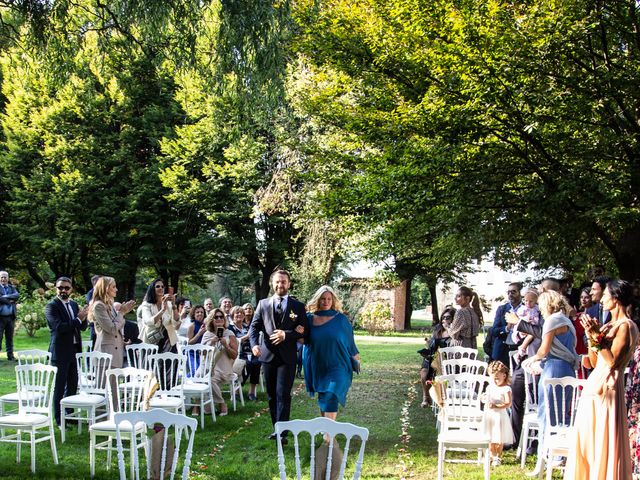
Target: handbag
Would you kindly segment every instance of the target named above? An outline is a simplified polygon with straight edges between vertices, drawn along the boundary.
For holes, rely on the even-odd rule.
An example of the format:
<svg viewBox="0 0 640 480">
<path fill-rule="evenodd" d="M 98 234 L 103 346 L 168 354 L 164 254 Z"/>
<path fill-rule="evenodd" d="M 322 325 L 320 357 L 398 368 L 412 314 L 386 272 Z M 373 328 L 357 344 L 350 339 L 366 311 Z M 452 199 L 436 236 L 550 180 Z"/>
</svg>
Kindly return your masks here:
<svg viewBox="0 0 640 480">
<path fill-rule="evenodd" d="M 351 361 L 352 371 L 356 373 L 356 374 L 360 374 L 361 367 L 360 362 L 356 358 L 352 356 L 351 359 Z"/>
<path fill-rule="evenodd" d="M 160 343 L 164 338 L 164 333 L 162 328 L 149 328 L 146 333 L 147 343 L 156 344 L 154 345 L 159 345 Z"/>
</svg>

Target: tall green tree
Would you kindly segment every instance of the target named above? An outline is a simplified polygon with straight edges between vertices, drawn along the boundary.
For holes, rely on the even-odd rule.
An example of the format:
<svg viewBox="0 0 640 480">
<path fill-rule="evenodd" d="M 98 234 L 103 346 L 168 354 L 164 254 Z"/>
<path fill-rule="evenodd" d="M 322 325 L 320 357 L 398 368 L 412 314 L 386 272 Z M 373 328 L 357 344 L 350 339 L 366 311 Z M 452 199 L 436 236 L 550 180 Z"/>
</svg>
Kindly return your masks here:
<svg viewBox="0 0 640 480">
<path fill-rule="evenodd" d="M 337 1 L 327 2 L 299 2 L 296 12 L 300 31 L 300 58 L 305 68 L 299 75 L 305 110 L 320 122 L 338 131 L 343 139 L 333 155 L 333 174 L 323 202 L 329 214 L 350 216 L 388 239 L 380 244 L 382 253 L 398 253 L 430 269 L 439 262 L 447 268 L 489 252 L 502 264 L 524 263 L 580 269 L 589 261 L 611 260 L 623 278 L 640 278 L 640 261 L 635 247 L 640 239 L 638 140 L 638 91 L 633 73 L 638 67 L 638 6 L 630 2 L 544 1 L 517 3 L 496 1 L 480 3 L 443 0 L 432 2 L 367 0 L 356 2 Z"/>
</svg>

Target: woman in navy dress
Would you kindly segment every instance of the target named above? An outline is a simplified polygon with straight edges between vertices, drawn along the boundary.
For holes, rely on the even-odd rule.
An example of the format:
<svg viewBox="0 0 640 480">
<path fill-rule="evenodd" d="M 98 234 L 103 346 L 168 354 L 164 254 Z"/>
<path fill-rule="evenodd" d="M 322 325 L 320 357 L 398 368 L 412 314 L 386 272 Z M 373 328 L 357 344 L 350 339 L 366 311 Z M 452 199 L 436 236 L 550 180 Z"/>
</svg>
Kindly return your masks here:
<svg viewBox="0 0 640 480">
<path fill-rule="evenodd" d="M 305 340 L 303 355 L 306 388 L 311 396 L 317 394 L 321 415 L 333 420 L 337 418 L 338 404 L 345 405 L 347 393 L 351 385 L 353 372 L 352 357 L 359 362 L 360 358 L 354 341 L 353 330 L 348 318 L 342 312 L 341 303 L 332 288 L 328 286 L 322 286 L 314 295 L 307 305 L 310 332 L 308 340 Z"/>
</svg>

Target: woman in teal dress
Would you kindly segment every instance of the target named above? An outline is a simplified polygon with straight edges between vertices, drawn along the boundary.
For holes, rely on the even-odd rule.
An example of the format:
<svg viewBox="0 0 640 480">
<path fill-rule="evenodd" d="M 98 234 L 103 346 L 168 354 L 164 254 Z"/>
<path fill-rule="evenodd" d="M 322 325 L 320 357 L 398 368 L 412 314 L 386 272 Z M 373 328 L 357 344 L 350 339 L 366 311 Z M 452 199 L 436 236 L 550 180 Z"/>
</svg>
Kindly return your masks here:
<svg viewBox="0 0 640 480">
<path fill-rule="evenodd" d="M 323 285 L 314 295 L 307 305 L 309 321 L 309 337 L 305 341 L 303 353 L 303 360 L 306 388 L 310 395 L 318 394 L 318 402 L 322 416 L 336 420 L 339 405 L 345 406 L 347 393 L 351 385 L 353 372 L 352 358 L 359 362 L 360 358 L 354 340 L 352 327 L 347 317 L 342 312 L 341 302 L 331 287 Z"/>
</svg>

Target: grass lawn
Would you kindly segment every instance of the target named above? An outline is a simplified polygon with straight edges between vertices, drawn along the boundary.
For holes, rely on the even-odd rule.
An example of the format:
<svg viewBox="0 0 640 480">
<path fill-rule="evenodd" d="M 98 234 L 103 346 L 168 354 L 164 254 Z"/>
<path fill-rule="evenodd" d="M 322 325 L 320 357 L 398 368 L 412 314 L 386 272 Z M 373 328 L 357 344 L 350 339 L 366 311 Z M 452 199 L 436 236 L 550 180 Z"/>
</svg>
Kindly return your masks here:
<svg viewBox="0 0 640 480">
<path fill-rule="evenodd" d="M 349 394 L 346 408 L 340 411 L 338 419 L 366 427 L 371 431 L 366 449 L 362 479 L 436 479 L 437 444 L 434 418 L 430 410 L 420 409 L 421 391 L 417 378 L 421 360 L 415 351 L 422 346 L 421 338 L 374 338 L 359 336 L 356 340 L 362 356 L 363 373 L 356 378 Z M 275 443 L 264 438 L 272 431 L 265 395 L 261 391 L 258 402 L 251 402 L 213 423 L 208 416 L 204 430 L 197 429 L 192 464 L 192 479 L 275 479 L 278 475 Z M 37 478 L 89 479 L 89 437 L 85 427 L 79 436 L 75 428 L 67 430 L 67 440 L 64 444 L 57 442 L 60 465 L 54 465 L 47 442 L 37 445 Z M 33 478 L 29 466 L 29 447 L 23 448 L 21 464 L 15 463 L 15 446 L 0 443 L 1 478 L 16 479 Z M 316 402 L 307 396 L 301 381 L 296 381 L 291 418 L 312 418 L 318 414 Z M 512 452 L 507 452 L 502 466 L 492 469 L 491 479 L 526 479 Z M 445 478 L 483 479 L 480 465 L 446 464 Z M 0 355 L 0 395 L 15 390 L 14 364 L 6 361 L 6 355 L 3 351 Z M 16 350 L 30 348 L 48 348 L 48 331 L 40 330 L 35 338 L 27 339 L 22 331 L 16 336 Z M 117 466 L 114 454 L 111 471 L 106 471 L 106 452 L 97 452 L 96 478 L 103 479 L 117 478 Z M 284 451 L 293 457 L 292 442 Z M 528 469 L 533 468 L 533 459 L 528 461 Z"/>
</svg>

